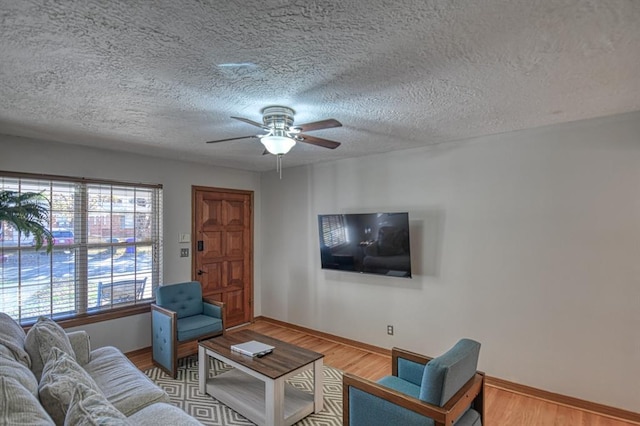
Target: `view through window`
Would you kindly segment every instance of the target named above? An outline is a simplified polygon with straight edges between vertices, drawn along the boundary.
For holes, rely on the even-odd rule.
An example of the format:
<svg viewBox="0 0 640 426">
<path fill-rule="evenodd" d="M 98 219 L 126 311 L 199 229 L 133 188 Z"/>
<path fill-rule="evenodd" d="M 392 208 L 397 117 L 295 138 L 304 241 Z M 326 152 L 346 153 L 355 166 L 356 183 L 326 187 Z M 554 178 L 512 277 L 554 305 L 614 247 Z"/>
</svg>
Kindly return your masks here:
<svg viewBox="0 0 640 426">
<path fill-rule="evenodd" d="M 48 201 L 49 221 L 47 225 L 54 239 L 54 248 L 50 254 L 43 249 L 35 251 L 33 238 L 20 233 L 7 223 L 0 223 L 0 310 L 25 324 L 31 322 L 41 315 L 64 318 L 152 301 L 161 276 L 161 224 L 162 188 L 158 185 L 128 184 L 65 178 L 45 179 L 21 175 L 0 175 L 0 191 L 31 192 L 41 193 Z"/>
</svg>

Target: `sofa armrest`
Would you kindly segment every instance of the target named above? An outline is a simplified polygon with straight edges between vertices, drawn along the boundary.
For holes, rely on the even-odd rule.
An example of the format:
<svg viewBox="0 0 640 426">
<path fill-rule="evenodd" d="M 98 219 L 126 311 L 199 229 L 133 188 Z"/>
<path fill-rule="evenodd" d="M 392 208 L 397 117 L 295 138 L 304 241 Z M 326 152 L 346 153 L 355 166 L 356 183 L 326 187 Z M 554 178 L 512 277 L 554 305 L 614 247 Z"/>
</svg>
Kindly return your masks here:
<svg viewBox="0 0 640 426">
<path fill-rule="evenodd" d="M 88 333 L 81 330 L 79 331 L 68 332 L 67 335 L 75 354 L 77 362 L 82 366 L 86 365 L 90 360 L 90 351 L 91 353 L 90 339 Z"/>
</svg>

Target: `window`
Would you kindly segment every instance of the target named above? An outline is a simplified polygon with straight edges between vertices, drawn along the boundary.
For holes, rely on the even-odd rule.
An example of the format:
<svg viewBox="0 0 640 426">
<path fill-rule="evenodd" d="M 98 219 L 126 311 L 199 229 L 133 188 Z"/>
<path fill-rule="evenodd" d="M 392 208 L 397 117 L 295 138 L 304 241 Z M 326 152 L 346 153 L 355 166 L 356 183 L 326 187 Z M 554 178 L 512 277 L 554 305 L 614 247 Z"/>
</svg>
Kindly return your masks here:
<svg viewBox="0 0 640 426">
<path fill-rule="evenodd" d="M 322 236 L 324 245 L 331 248 L 348 243 L 344 217 L 343 215 L 326 215 L 321 217 L 322 223 Z"/>
<path fill-rule="evenodd" d="M 52 254 L 43 249 L 36 251 L 33 246 L 33 238 L 22 235 L 6 223 L 0 223 L 0 310 L 23 323 L 33 322 L 41 315 L 62 319 L 100 312 L 152 301 L 161 278 L 162 189 L 160 185 L 132 184 L 57 177 L 45 178 L 38 176 L 0 172 L 0 190 L 42 193 L 48 201 L 49 213 L 49 228 L 55 241 Z"/>
</svg>

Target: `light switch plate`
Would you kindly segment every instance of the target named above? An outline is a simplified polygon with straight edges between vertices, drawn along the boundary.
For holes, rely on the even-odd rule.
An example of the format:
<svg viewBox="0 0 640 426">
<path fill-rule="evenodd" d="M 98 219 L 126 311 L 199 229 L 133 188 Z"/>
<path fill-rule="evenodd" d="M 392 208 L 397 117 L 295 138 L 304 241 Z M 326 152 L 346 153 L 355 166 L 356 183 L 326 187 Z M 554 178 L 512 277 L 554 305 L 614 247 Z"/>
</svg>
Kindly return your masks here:
<svg viewBox="0 0 640 426">
<path fill-rule="evenodd" d="M 180 233 L 179 236 L 179 243 L 189 243 L 190 241 L 190 234 L 188 233 Z"/>
<path fill-rule="evenodd" d="M 180 257 L 188 257 L 189 255 L 189 249 L 187 248 L 181 248 L 180 251 Z"/>
</svg>

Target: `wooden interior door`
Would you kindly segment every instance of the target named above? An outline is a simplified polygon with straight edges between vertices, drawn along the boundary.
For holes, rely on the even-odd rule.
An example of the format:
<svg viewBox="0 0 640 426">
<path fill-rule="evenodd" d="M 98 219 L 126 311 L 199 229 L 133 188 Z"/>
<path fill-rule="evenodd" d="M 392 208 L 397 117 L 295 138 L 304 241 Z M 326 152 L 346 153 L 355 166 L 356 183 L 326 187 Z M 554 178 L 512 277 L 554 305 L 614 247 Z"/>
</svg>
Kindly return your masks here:
<svg viewBox="0 0 640 426">
<path fill-rule="evenodd" d="M 225 303 L 226 319 L 226 328 L 249 322 L 253 320 L 253 252 L 252 245 L 253 229 L 252 210 L 253 192 L 227 189 L 200 187 L 194 186 L 192 190 L 193 210 L 193 268 L 192 275 L 194 280 L 201 282 L 204 296 Z"/>
</svg>

